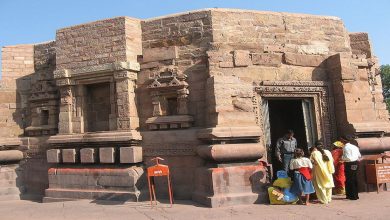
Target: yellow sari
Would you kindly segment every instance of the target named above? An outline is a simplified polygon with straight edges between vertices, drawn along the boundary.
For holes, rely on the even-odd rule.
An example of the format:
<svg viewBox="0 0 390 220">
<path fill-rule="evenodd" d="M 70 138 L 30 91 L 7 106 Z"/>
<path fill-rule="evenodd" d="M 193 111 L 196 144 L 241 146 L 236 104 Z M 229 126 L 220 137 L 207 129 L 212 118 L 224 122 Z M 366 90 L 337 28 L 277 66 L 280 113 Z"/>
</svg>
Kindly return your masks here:
<svg viewBox="0 0 390 220">
<path fill-rule="evenodd" d="M 324 161 L 321 152 L 316 150 L 311 153 L 310 159 L 313 161 L 314 166 L 312 172 L 313 183 L 316 193 L 317 197 L 320 202 L 327 205 L 331 201 L 332 191 L 333 186 L 334 188 L 333 175 L 331 175 L 335 172 L 332 155 L 328 150 L 324 150 L 324 153 L 329 157 L 329 161 Z"/>
</svg>

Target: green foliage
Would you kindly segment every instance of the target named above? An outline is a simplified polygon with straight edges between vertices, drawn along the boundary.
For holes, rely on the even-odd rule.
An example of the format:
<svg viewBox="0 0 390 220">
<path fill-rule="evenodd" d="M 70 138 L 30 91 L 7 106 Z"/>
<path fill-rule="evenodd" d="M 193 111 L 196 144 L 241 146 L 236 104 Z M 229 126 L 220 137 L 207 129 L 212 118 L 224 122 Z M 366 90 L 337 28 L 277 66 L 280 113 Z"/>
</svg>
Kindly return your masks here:
<svg viewBox="0 0 390 220">
<path fill-rule="evenodd" d="M 389 64 L 387 65 L 382 65 L 381 68 L 381 76 L 383 88 L 383 93 L 388 110 L 390 110 L 390 66 Z"/>
</svg>

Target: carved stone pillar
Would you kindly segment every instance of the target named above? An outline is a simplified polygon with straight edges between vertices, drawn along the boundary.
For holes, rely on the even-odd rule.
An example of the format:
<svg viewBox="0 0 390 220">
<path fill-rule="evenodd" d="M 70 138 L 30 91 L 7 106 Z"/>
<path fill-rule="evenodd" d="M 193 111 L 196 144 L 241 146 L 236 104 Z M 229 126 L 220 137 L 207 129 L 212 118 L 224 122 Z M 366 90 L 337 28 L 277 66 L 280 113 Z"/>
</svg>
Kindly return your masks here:
<svg viewBox="0 0 390 220">
<path fill-rule="evenodd" d="M 75 101 L 73 103 L 72 124 L 74 133 L 84 133 L 85 128 L 84 123 L 84 117 L 83 108 L 85 107 L 85 103 L 86 95 L 85 86 L 81 85 L 78 85 L 74 87 L 75 92 L 74 96 L 76 96 L 71 100 Z"/>
<path fill-rule="evenodd" d="M 186 88 L 184 88 L 177 91 L 177 100 L 178 104 L 177 111 L 179 115 L 187 115 L 188 113 L 188 100 L 189 90 Z"/>
<path fill-rule="evenodd" d="M 73 129 L 72 128 L 72 113 L 73 109 L 72 102 L 73 98 L 72 91 L 72 86 L 65 86 L 60 88 L 61 101 L 60 103 L 59 124 L 59 133 L 62 134 L 68 134 L 72 133 Z"/>
<path fill-rule="evenodd" d="M 151 95 L 152 102 L 153 108 L 153 116 L 161 116 L 162 114 L 162 112 L 160 100 L 160 96 L 159 92 L 152 92 Z"/>
<path fill-rule="evenodd" d="M 134 81 L 136 78 L 135 72 L 125 71 L 121 71 L 114 74 L 114 78 L 116 85 L 116 103 L 117 111 L 116 116 L 116 122 L 117 130 L 129 130 L 134 129 L 138 127 L 138 118 L 136 110 L 136 103 L 134 89 L 135 86 Z"/>
</svg>

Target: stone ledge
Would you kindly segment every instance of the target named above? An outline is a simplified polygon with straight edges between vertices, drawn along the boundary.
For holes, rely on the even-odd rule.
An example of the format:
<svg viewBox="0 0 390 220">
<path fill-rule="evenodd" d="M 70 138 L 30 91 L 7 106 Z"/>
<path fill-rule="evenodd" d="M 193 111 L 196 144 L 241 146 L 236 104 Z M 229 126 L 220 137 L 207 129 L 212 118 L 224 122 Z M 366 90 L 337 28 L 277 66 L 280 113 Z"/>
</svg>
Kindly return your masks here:
<svg viewBox="0 0 390 220">
<path fill-rule="evenodd" d="M 256 139 L 256 140 L 261 136 L 261 132 L 259 127 L 254 126 L 252 127 L 217 127 L 204 129 L 199 131 L 197 135 L 199 139 L 212 140 L 222 140 L 243 139 Z"/>
<path fill-rule="evenodd" d="M 139 196 L 137 192 L 118 191 L 100 190 L 94 190 L 72 189 L 45 189 L 46 196 L 42 199 L 44 203 L 52 202 L 56 202 L 69 201 L 83 199 L 98 200 L 111 201 L 109 200 L 116 201 L 131 201 L 135 202 Z"/>
<path fill-rule="evenodd" d="M 150 130 L 168 129 L 187 128 L 191 127 L 193 121 L 194 121 L 192 116 L 188 115 L 175 115 L 171 116 L 158 116 L 149 118 L 146 120 L 146 124 L 148 125 Z"/>
<path fill-rule="evenodd" d="M 116 63 L 112 63 L 97 65 L 86 67 L 75 69 L 65 69 L 55 70 L 54 73 L 54 78 L 57 79 L 73 77 L 80 75 L 84 75 L 100 73 L 106 72 L 127 71 L 137 72 L 140 71 L 140 64 L 135 62 L 114 62 Z M 134 76 L 130 76 L 130 78 L 137 78 L 136 73 Z"/>
<path fill-rule="evenodd" d="M 382 153 L 386 151 L 390 151 L 390 137 L 381 137 L 379 138 L 373 137 L 371 138 L 357 138 L 356 140 L 361 151 L 365 153 L 369 152 L 372 153 Z"/>
<path fill-rule="evenodd" d="M 53 136 L 50 137 L 48 141 L 49 144 L 53 144 L 76 143 L 85 143 L 108 142 L 123 142 L 140 141 L 142 138 L 139 132 L 137 131 L 131 130 L 133 131 L 127 131 L 119 132 L 121 131 L 113 132 L 98 132 L 94 133 L 74 134 L 61 134 Z"/>
<path fill-rule="evenodd" d="M 5 151 L 0 151 L 0 162 L 11 162 L 15 161 L 16 162 L 22 160 L 24 158 L 23 153 L 22 151 L 16 150 L 3 150 Z"/>
<path fill-rule="evenodd" d="M 382 132 L 386 133 L 390 132 L 390 123 L 386 121 L 382 121 L 384 122 L 371 122 L 355 123 L 351 123 L 356 132 L 359 133 L 378 132 Z"/>
<path fill-rule="evenodd" d="M 244 143 L 240 144 L 228 144 L 206 145 L 202 145 L 197 147 L 197 152 L 199 156 L 205 159 L 209 160 L 213 160 L 219 162 L 234 161 L 255 160 L 260 158 L 264 155 L 265 151 L 265 147 L 258 143 Z"/>
</svg>

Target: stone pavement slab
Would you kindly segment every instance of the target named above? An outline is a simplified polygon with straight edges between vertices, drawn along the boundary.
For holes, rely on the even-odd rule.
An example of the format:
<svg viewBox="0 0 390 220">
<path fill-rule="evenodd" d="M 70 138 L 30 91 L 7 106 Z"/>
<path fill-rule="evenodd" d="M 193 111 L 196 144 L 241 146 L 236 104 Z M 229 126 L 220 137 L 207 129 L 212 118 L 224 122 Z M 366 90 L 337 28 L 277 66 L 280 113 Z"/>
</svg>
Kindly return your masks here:
<svg viewBox="0 0 390 220">
<path fill-rule="evenodd" d="M 218 208 L 208 208 L 200 206 L 189 201 L 179 201 L 171 208 L 169 204 L 165 203 L 161 203 L 157 206 L 152 208 L 149 202 L 129 203 L 84 200 L 52 203 L 39 203 L 28 201 L 0 201 L 0 219 L 16 219 L 21 220 L 25 219 L 54 220 L 65 220 L 92 219 L 96 220 L 103 219 L 129 219 L 133 220 L 154 219 L 183 219 L 187 220 L 194 219 L 198 220 L 205 219 L 240 219 L 238 220 L 253 219 L 331 219 L 333 220 L 340 219 L 346 220 L 351 219 L 369 219 L 373 220 L 390 219 L 390 193 L 384 192 L 379 194 L 373 193 L 364 193 L 360 194 L 361 199 L 357 201 L 351 201 L 338 197 L 329 205 L 313 204 L 309 206 L 297 205 L 280 205 L 282 206 L 260 204 Z"/>
</svg>

